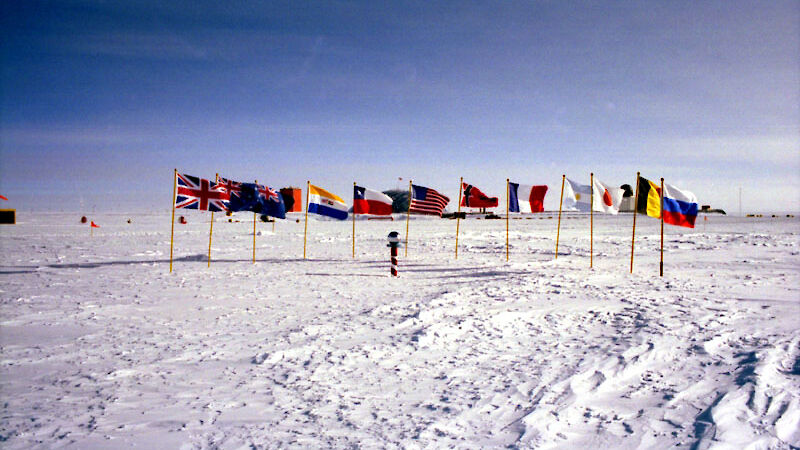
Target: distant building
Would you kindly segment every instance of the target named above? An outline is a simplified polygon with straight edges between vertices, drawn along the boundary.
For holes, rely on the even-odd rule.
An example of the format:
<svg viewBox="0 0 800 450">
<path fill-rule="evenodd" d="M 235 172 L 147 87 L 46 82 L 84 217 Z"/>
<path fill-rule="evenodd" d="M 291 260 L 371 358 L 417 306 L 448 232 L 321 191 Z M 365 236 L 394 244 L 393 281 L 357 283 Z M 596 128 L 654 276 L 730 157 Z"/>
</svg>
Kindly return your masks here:
<svg viewBox="0 0 800 450">
<path fill-rule="evenodd" d="M 712 209 L 710 205 L 702 205 L 700 211 L 699 210 L 700 213 L 709 214 L 721 214 L 726 215 L 725 211 L 721 209 Z"/>
<path fill-rule="evenodd" d="M 0 209 L 0 224 L 16 224 L 16 209 Z"/>
<path fill-rule="evenodd" d="M 285 204 L 286 212 L 301 212 L 303 204 L 302 197 L 302 193 L 300 188 L 292 187 L 288 187 L 286 188 L 281 188 L 280 192 Z"/>
<path fill-rule="evenodd" d="M 619 187 L 623 190 L 623 197 L 621 202 L 619 212 L 633 212 L 635 209 L 635 203 L 634 205 L 635 198 L 633 190 L 629 184 L 624 184 Z"/>
</svg>

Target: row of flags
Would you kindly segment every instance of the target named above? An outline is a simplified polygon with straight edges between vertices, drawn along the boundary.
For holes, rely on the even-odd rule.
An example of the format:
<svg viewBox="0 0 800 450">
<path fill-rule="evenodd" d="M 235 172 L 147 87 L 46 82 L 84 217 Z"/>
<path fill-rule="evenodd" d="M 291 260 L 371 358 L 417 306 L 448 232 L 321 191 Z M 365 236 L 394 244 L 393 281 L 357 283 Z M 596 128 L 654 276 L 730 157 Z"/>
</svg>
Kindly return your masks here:
<svg viewBox="0 0 800 450">
<path fill-rule="evenodd" d="M 219 177 L 214 181 L 176 172 L 176 192 L 174 207 L 178 208 L 229 212 L 250 211 L 278 218 L 285 218 L 285 205 L 280 193 L 270 187 L 253 183 L 243 183 Z M 347 220 L 349 207 L 341 197 L 323 188 L 309 184 L 307 211 L 340 220 Z M 353 202 L 353 213 L 386 216 L 391 215 L 393 199 L 378 191 L 354 185 Z M 449 198 L 430 188 L 412 185 L 410 209 L 410 213 L 436 215 L 441 216 L 444 209 L 449 202 Z"/>
<path fill-rule="evenodd" d="M 661 187 L 654 182 L 638 175 L 635 211 L 660 220 L 663 214 L 664 223 L 693 229 L 698 211 L 698 199 L 693 193 L 665 183 L 662 202 Z M 611 187 L 594 178 L 591 185 L 584 185 L 569 179 L 565 179 L 563 195 L 572 202 L 579 211 L 587 212 L 591 210 L 612 214 L 618 214 L 622 202 L 624 191 L 620 188 Z"/>
<path fill-rule="evenodd" d="M 219 177 L 214 181 L 177 173 L 176 182 L 175 208 L 233 212 L 248 211 L 283 219 L 286 211 L 283 199 L 279 192 L 265 185 L 239 182 Z M 664 183 L 663 202 L 660 185 L 639 176 L 637 182 L 637 197 L 636 212 L 656 218 L 663 218 L 665 223 L 678 226 L 693 228 L 698 210 L 697 197 L 692 193 Z M 608 185 L 593 177 L 589 185 L 582 184 L 565 177 L 561 196 L 572 207 L 584 212 L 595 211 L 610 214 L 618 214 L 624 194 L 622 189 Z M 508 212 L 535 213 L 544 211 L 544 200 L 549 188 L 545 185 L 531 185 L 508 182 Z M 327 190 L 309 183 L 307 212 L 341 220 L 347 220 L 349 207 L 343 199 Z M 354 184 L 353 201 L 353 214 L 388 216 L 392 214 L 392 199 L 384 193 Z M 409 213 L 441 216 L 450 199 L 434 189 L 411 184 L 409 191 L 410 196 Z M 461 182 L 461 207 L 482 208 L 498 207 L 498 197 L 490 197 L 473 185 Z"/>
<path fill-rule="evenodd" d="M 172 228 L 170 243 L 170 272 L 172 271 L 175 209 L 180 208 L 215 211 L 249 211 L 284 219 L 286 210 L 282 194 L 268 186 L 234 181 L 216 176 L 214 181 L 179 173 L 175 170 Z M 697 198 L 693 193 L 665 183 L 662 177 L 660 186 L 637 173 L 635 211 L 633 223 L 630 269 L 633 273 L 636 216 L 641 213 L 661 220 L 661 258 L 659 270 L 663 276 L 664 223 L 693 228 L 698 211 Z M 578 210 L 614 214 L 619 212 L 624 194 L 623 189 L 610 186 L 594 178 L 592 173 L 588 186 L 562 176 L 562 185 L 555 253 L 557 259 L 560 232 L 561 214 L 564 197 Z M 509 212 L 542 212 L 544 198 L 548 190 L 547 186 L 513 183 L 507 180 L 506 240 L 506 259 L 509 259 Z M 347 220 L 349 208 L 343 198 L 308 182 L 306 214 L 313 213 L 339 220 Z M 387 194 L 353 184 L 353 215 L 364 214 L 391 217 L 393 200 Z M 436 215 L 440 217 L 450 199 L 431 188 L 409 184 L 409 213 Z M 485 208 L 498 207 L 498 197 L 490 197 L 473 185 L 466 183 L 460 182 L 459 207 Z M 592 267 L 593 245 L 593 220 L 590 220 L 590 267 Z M 253 263 L 256 255 L 256 217 L 254 213 L 253 226 Z M 211 245 L 214 220 L 210 220 L 208 265 L 211 261 Z M 308 224 L 306 219 L 304 233 L 303 258 L 306 259 Z M 352 252 L 355 258 L 356 236 L 356 221 L 353 219 Z M 459 222 L 457 219 L 455 257 L 458 257 Z M 407 217 L 405 247 L 408 251 L 409 217 Z M 91 222 L 90 230 L 98 226 Z"/>
<path fill-rule="evenodd" d="M 214 181 L 180 173 L 176 173 L 176 194 L 174 204 L 175 208 L 231 212 L 248 211 L 283 219 L 286 211 L 283 199 L 279 192 L 267 186 L 254 183 L 239 182 L 219 177 Z"/>
</svg>

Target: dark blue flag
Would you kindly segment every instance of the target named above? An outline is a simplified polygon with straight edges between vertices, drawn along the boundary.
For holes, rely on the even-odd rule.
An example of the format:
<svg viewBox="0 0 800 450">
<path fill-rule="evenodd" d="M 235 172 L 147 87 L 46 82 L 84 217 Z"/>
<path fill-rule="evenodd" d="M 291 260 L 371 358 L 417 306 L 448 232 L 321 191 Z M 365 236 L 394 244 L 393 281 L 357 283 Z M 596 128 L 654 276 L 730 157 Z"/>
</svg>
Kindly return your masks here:
<svg viewBox="0 0 800 450">
<path fill-rule="evenodd" d="M 279 191 L 273 189 L 267 186 L 258 186 L 258 201 L 260 208 L 259 213 L 276 218 L 285 219 L 286 208 L 282 196 Z"/>
<path fill-rule="evenodd" d="M 229 208 L 230 212 L 251 211 L 263 215 L 285 219 L 285 205 L 282 197 L 279 192 L 269 187 L 252 183 L 238 183 L 235 195 L 230 195 Z"/>
<path fill-rule="evenodd" d="M 238 187 L 239 189 L 236 195 L 231 195 L 231 198 L 229 202 L 229 210 L 232 212 L 247 211 L 260 212 L 258 185 L 251 183 L 241 183 Z"/>
</svg>

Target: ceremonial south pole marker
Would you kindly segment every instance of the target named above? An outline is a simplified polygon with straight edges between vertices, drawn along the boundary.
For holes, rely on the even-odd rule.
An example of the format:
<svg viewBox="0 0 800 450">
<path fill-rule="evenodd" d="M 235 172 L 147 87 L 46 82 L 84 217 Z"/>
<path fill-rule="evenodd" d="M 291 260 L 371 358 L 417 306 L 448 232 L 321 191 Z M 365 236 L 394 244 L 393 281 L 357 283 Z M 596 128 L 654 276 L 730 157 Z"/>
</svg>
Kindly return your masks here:
<svg viewBox="0 0 800 450">
<path fill-rule="evenodd" d="M 393 231 L 389 233 L 388 238 L 389 243 L 388 246 L 391 250 L 391 275 L 397 278 L 398 274 L 398 250 L 400 239 L 397 231 Z"/>
</svg>

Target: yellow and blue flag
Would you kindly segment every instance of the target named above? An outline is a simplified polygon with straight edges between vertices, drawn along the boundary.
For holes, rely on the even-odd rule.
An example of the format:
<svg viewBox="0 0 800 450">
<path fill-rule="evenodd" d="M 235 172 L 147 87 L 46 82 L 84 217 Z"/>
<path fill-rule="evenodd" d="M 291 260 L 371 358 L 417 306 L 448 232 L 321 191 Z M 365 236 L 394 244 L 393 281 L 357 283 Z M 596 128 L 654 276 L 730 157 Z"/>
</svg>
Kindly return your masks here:
<svg viewBox="0 0 800 450">
<path fill-rule="evenodd" d="M 346 220 L 348 216 L 348 208 L 342 198 L 326 190 L 313 185 L 309 185 L 309 197 L 308 212 L 318 214 L 340 220 Z"/>
</svg>

